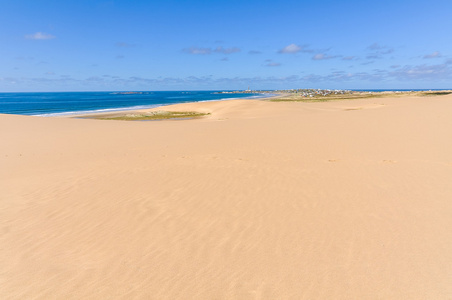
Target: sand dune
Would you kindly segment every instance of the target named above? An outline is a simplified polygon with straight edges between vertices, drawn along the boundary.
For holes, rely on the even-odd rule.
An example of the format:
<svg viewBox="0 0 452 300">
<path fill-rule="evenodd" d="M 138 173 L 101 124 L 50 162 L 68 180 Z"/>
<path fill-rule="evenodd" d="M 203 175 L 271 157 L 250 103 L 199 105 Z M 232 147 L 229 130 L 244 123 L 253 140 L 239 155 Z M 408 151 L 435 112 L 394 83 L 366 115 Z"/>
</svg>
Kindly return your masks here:
<svg viewBox="0 0 452 300">
<path fill-rule="evenodd" d="M 320 103 L 299 103 L 240 100 L 175 105 L 166 109 L 210 112 L 209 116 L 197 120 L 137 122 L 0 115 L 0 299 L 452 299 L 452 96 L 448 96 L 369 99 Z"/>
</svg>

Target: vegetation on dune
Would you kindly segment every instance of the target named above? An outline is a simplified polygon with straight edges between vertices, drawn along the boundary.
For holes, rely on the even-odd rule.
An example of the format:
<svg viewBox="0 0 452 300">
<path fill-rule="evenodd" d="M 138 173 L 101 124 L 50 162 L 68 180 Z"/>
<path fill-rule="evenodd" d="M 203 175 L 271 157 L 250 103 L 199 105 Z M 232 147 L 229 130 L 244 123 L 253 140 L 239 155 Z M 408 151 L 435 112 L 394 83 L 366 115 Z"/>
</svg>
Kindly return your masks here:
<svg viewBox="0 0 452 300">
<path fill-rule="evenodd" d="M 180 119 L 187 119 L 198 118 L 204 116 L 209 115 L 209 113 L 203 113 L 188 111 L 178 112 L 180 111 L 151 111 L 153 112 L 148 112 L 140 114 L 141 113 L 133 113 L 121 115 L 114 115 L 98 117 L 95 119 L 108 120 L 112 120 L 133 121 L 148 121 L 157 120 Z"/>
<path fill-rule="evenodd" d="M 421 91 L 420 96 L 436 96 L 447 95 L 452 94 L 452 92 L 450 91 L 424 91 L 426 92 L 422 92 Z"/>
</svg>

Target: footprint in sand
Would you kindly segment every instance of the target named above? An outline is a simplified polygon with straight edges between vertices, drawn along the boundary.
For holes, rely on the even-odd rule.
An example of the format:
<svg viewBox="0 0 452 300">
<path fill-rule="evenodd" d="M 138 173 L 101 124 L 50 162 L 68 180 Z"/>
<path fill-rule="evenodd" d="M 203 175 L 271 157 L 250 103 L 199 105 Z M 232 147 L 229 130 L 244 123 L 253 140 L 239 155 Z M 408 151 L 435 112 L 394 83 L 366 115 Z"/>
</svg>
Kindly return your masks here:
<svg viewBox="0 0 452 300">
<path fill-rule="evenodd" d="M 381 162 L 386 163 L 395 163 L 398 161 L 392 160 L 384 160 Z"/>
</svg>

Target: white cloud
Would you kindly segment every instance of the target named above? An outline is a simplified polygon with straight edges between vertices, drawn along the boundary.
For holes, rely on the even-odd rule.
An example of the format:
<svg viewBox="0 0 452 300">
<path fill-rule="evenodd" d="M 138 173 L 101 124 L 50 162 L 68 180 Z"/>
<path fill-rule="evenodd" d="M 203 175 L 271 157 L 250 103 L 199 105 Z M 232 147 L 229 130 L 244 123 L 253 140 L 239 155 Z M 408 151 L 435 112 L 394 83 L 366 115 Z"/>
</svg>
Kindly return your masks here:
<svg viewBox="0 0 452 300">
<path fill-rule="evenodd" d="M 241 51 L 241 49 L 237 47 L 228 48 L 224 48 L 220 46 L 216 48 L 213 51 L 217 53 L 229 54 L 236 53 Z"/>
<path fill-rule="evenodd" d="M 262 53 L 261 51 L 253 50 L 252 50 L 247 53 L 253 55 L 262 54 Z"/>
<path fill-rule="evenodd" d="M 430 54 L 426 55 L 423 56 L 424 59 L 436 58 L 438 58 L 442 57 L 441 53 L 438 51 L 436 51 Z"/>
<path fill-rule="evenodd" d="M 199 77 L 195 76 L 183 77 L 164 77 L 151 78 L 132 76 L 134 77 L 121 77 L 109 75 L 96 76 L 85 78 L 74 78 L 68 75 L 57 75 L 50 72 L 39 78 L 15 77 L 6 77 L 0 78 L 0 87 L 14 89 L 10 86 L 20 86 L 24 89 L 41 89 L 66 88 L 70 85 L 80 90 L 105 88 L 113 90 L 138 88 L 143 89 L 161 88 L 172 89 L 183 89 L 187 87 L 224 89 L 226 86 L 231 88 L 250 85 L 268 89 L 272 89 L 276 87 L 286 88 L 287 84 L 303 86 L 307 83 L 325 83 L 325 86 L 335 82 L 350 82 L 355 83 L 364 82 L 388 84 L 392 82 L 398 82 L 418 86 L 418 83 L 423 83 L 449 82 L 452 77 L 452 58 L 440 64 L 432 65 L 393 65 L 385 69 L 376 69 L 366 72 L 361 71 L 351 72 L 336 69 L 328 74 L 311 74 L 280 77 L 239 77 L 219 78 L 211 75 Z M 263 61 L 261 67 L 278 68 L 281 64 L 270 59 Z"/>
<path fill-rule="evenodd" d="M 205 55 L 213 53 L 229 54 L 236 53 L 241 51 L 241 49 L 237 47 L 225 48 L 220 46 L 213 49 L 214 48 L 207 48 L 195 47 L 187 48 L 183 49 L 183 52 L 190 54 L 199 55 Z"/>
<path fill-rule="evenodd" d="M 374 43 L 365 49 L 371 51 L 371 53 L 365 57 L 369 60 L 382 59 L 384 55 L 386 55 L 390 54 L 394 52 L 394 49 L 391 47 L 386 46 L 382 46 L 377 43 Z"/>
<path fill-rule="evenodd" d="M 369 50 L 378 50 L 386 48 L 383 46 L 380 46 L 378 43 L 374 43 L 366 48 Z"/>
<path fill-rule="evenodd" d="M 450 79 L 452 76 L 452 70 L 450 65 L 447 61 L 443 64 L 431 65 L 409 65 L 401 67 L 389 73 L 390 76 L 396 77 L 400 79 L 417 79 L 421 80 L 432 79 L 440 79 L 438 80 Z"/>
<path fill-rule="evenodd" d="M 190 54 L 198 55 L 202 55 L 211 54 L 212 51 L 211 48 L 206 48 L 194 47 L 190 47 L 192 48 L 187 48 L 183 49 L 184 52 Z"/>
<path fill-rule="evenodd" d="M 291 44 L 287 46 L 278 51 L 279 53 L 286 54 L 294 54 L 299 52 L 303 50 L 303 48 L 295 44 Z"/>
<path fill-rule="evenodd" d="M 26 35 L 25 36 L 26 39 L 37 40 L 46 40 L 55 39 L 56 37 L 50 34 L 43 33 L 41 32 L 37 32 L 37 33 Z"/>
<path fill-rule="evenodd" d="M 330 56 L 323 53 L 320 53 L 315 55 L 311 58 L 314 60 L 324 60 L 336 58 L 338 57 L 337 55 L 333 56 Z"/>
<path fill-rule="evenodd" d="M 262 66 L 271 67 L 276 67 L 281 66 L 281 63 L 275 62 L 271 59 L 266 59 L 265 62 L 266 63 Z"/>
</svg>

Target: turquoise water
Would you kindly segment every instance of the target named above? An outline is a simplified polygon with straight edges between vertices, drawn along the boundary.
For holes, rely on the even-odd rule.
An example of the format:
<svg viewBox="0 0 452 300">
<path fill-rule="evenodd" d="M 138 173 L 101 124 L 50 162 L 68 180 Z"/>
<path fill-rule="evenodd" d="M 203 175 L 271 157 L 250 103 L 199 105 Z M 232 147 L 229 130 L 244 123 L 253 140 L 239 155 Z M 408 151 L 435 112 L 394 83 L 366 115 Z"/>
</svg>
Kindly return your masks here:
<svg viewBox="0 0 452 300">
<path fill-rule="evenodd" d="M 0 113 L 12 114 L 48 116 L 67 115 L 80 113 L 103 112 L 151 108 L 166 105 L 179 103 L 246 98 L 255 98 L 268 96 L 268 94 L 226 94 L 215 91 L 157 91 L 153 92 L 135 92 L 131 93 L 123 92 L 67 92 L 37 93 L 0 93 Z"/>
</svg>

